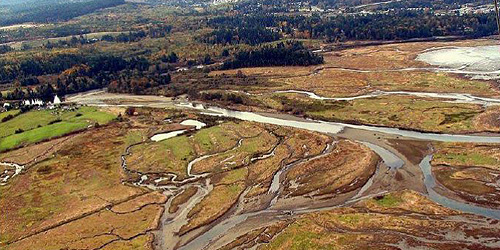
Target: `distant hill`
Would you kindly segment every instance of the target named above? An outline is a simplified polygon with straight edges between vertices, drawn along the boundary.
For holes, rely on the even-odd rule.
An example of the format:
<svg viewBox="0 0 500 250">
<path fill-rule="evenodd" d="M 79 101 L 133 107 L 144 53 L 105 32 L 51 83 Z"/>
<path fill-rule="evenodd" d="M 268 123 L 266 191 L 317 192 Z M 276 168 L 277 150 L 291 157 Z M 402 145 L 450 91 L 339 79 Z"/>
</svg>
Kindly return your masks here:
<svg viewBox="0 0 500 250">
<path fill-rule="evenodd" d="M 321 8 L 337 8 L 356 7 L 360 6 L 364 7 L 379 6 L 385 6 L 388 8 L 433 8 L 435 9 L 452 8 L 465 4 L 490 4 L 493 2 L 489 0 L 252 0 L 248 1 L 241 1 L 245 4 L 256 4 L 269 6 L 271 5 L 276 6 L 286 6 L 290 7 L 305 6 L 318 6 Z M 215 0 L 218 1 L 229 1 L 227 0 Z"/>
<path fill-rule="evenodd" d="M 78 0 L 71 1 L 57 0 L 2 0 L 0 3 L 0 5 L 10 5 L 8 6 L 15 5 L 24 5 L 31 4 L 29 5 L 36 4 L 34 5 L 47 4 L 53 4 L 73 2 L 78 2 Z M 86 0 L 82 0 L 84 1 Z"/>
<path fill-rule="evenodd" d="M 125 3 L 125 0 L 75 0 L 71 1 L 53 0 L 7 0 L 1 2 L 0 6 L 3 5 L 5 9 L 0 17 L 0 26 L 16 24 L 29 22 L 42 23 L 65 21 L 75 17 L 87 14 L 103 8 L 113 7 Z"/>
</svg>

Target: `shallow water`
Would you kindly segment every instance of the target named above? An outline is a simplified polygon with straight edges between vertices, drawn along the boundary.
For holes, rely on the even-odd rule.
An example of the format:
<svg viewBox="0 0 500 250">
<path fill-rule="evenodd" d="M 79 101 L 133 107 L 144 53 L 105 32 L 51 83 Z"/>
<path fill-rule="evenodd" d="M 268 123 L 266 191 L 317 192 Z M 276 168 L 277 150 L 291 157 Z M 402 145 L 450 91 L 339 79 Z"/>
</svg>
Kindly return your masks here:
<svg viewBox="0 0 500 250">
<path fill-rule="evenodd" d="M 335 97 L 337 98 L 320 96 L 312 92 L 307 91 L 293 90 L 285 90 L 281 91 L 277 91 L 274 93 L 292 93 L 303 94 L 313 99 L 320 100 L 350 101 L 360 99 L 364 99 L 376 97 L 380 96 L 395 95 L 404 95 L 420 97 L 432 98 L 449 99 L 450 102 L 461 103 L 476 104 L 488 106 L 493 105 L 500 105 L 500 99 L 483 97 L 475 96 L 470 94 L 456 93 L 437 93 L 423 92 L 401 91 L 381 91 L 377 90 L 367 94 L 357 96 L 347 97 Z"/>
<path fill-rule="evenodd" d="M 405 137 L 430 141 L 457 142 L 500 143 L 500 137 L 494 136 L 470 135 L 458 135 L 427 133 L 397 129 L 398 128 L 379 127 L 328 122 L 307 120 L 285 115 L 279 118 L 271 116 L 273 114 L 260 114 L 249 112 L 234 111 L 216 107 L 209 107 L 207 108 L 200 104 L 187 103 L 176 105 L 182 107 L 196 109 L 205 114 L 224 117 L 230 117 L 250 121 L 286 126 L 324 133 L 335 134 L 340 133 L 345 127 L 383 133 Z M 431 172 L 430 165 L 431 156 L 428 156 L 419 164 L 424 174 L 424 181 L 431 199 L 441 205 L 465 212 L 483 215 L 492 218 L 500 219 L 500 211 L 476 206 L 453 200 L 442 196 L 433 190 L 436 184 Z M 214 238 L 225 232 L 236 225 L 244 221 L 249 217 L 272 211 L 267 210 L 261 212 L 234 216 L 212 228 L 207 232 L 186 245 L 181 249 L 192 249 L 192 247 L 197 249 L 204 246 Z M 378 148 L 370 147 L 384 158 L 388 166 L 399 166 L 401 163 L 393 156 Z M 124 161 L 124 166 L 126 169 L 126 164 Z M 279 182 L 277 178 L 275 183 Z"/>
<path fill-rule="evenodd" d="M 11 179 L 16 176 L 20 174 L 24 168 L 24 166 L 22 165 L 17 164 L 8 162 L 0 162 L 0 165 L 12 167 L 16 168 L 15 169 L 14 174 L 11 176 L 7 176 L 2 179 L 0 179 L 0 185 L 6 185 L 8 180 Z"/>
<path fill-rule="evenodd" d="M 429 141 L 452 142 L 464 142 L 487 143 L 500 143 L 500 137 L 496 136 L 480 135 L 463 135 L 447 134 L 431 133 L 421 132 L 406 130 L 395 128 L 383 127 L 379 127 L 364 125 L 343 124 L 344 126 L 352 128 L 384 133 L 399 136 L 417 139 Z M 338 124 L 337 122 L 333 124 Z"/>
<path fill-rule="evenodd" d="M 225 117 L 229 117 L 236 118 L 241 120 L 258 122 L 276 125 L 286 126 L 316 131 L 319 132 L 337 134 L 343 130 L 343 126 L 339 125 L 324 126 L 323 124 L 316 122 L 294 120 L 290 120 L 272 117 L 250 112 L 236 111 L 215 107 L 205 107 L 201 105 L 194 105 L 190 103 L 177 105 L 186 108 L 191 108 L 203 111 L 204 114 Z"/>
<path fill-rule="evenodd" d="M 151 137 L 151 140 L 156 142 L 168 139 L 179 135 L 185 132 L 187 130 L 179 130 L 175 131 L 172 131 L 167 133 L 163 133 L 157 134 Z"/>
<path fill-rule="evenodd" d="M 381 157 L 384 163 L 391 169 L 396 169 L 400 168 L 404 165 L 404 161 L 397 156 L 393 153 L 386 149 L 377 145 L 367 142 L 362 141 L 359 143 L 361 143 L 368 147 Z"/>
<path fill-rule="evenodd" d="M 159 232 L 161 249 L 175 249 L 175 243 L 177 243 L 179 236 L 177 233 L 181 228 L 189 222 L 189 212 L 211 192 L 213 188 L 213 184 L 212 186 L 208 178 L 203 185 L 196 185 L 198 189 L 197 193 L 189 199 L 188 203 L 182 207 L 180 211 L 173 218 L 168 211 L 170 206 L 171 201 L 165 204 L 165 213 L 161 221 L 160 231 Z"/>
<path fill-rule="evenodd" d="M 437 193 L 433 188 L 437 185 L 431 173 L 430 165 L 430 161 L 432 158 L 432 154 L 423 159 L 420 165 L 424 174 L 424 182 L 431 200 L 446 207 L 460 211 L 485 216 L 491 218 L 500 219 L 500 210 L 490 209 L 476 206 L 447 198 Z M 225 232 L 248 219 L 250 217 L 261 215 L 267 213 L 276 212 L 272 210 L 264 210 L 257 212 L 244 214 L 233 216 L 222 222 L 216 225 L 209 230 L 208 231 L 179 249 L 202 249 L 212 242 L 213 242 L 220 238 Z M 329 210 L 337 206 L 323 208 L 299 210 L 297 212 L 299 213 L 320 211 L 325 210 Z M 358 196 L 362 194 L 361 192 L 353 198 L 354 202 Z"/>
<path fill-rule="evenodd" d="M 187 169 L 187 173 L 189 177 L 195 177 L 200 175 L 195 175 L 191 173 L 192 168 L 194 164 L 210 157 L 217 155 L 219 153 L 214 154 L 204 155 L 193 160 L 188 163 Z"/>
<path fill-rule="evenodd" d="M 156 142 L 175 137 L 187 131 L 188 130 L 175 130 L 177 131 L 173 131 L 165 133 L 160 133 L 155 135 L 150 138 L 151 140 Z M 195 129 L 198 130 L 206 126 L 206 124 L 202 122 L 195 120 L 187 119 L 189 120 L 185 120 L 180 123 L 181 125 L 190 126 L 195 126 Z"/>
<path fill-rule="evenodd" d="M 291 127 L 324 133 L 337 134 L 347 127 L 351 128 L 384 133 L 399 136 L 430 141 L 453 142 L 465 142 L 488 143 L 500 143 L 500 137 L 494 136 L 470 135 L 455 135 L 449 134 L 427 133 L 400 129 L 396 128 L 371 126 L 329 122 L 298 119 L 293 116 L 294 120 L 285 116 L 282 118 L 272 117 L 271 114 L 260 114 L 249 112 L 237 111 L 216 107 L 204 107 L 200 105 L 186 104 L 182 104 L 181 107 L 191 108 L 199 110 L 204 114 L 225 117 L 230 117 L 239 119 L 249 121 L 278 125 Z"/>
<path fill-rule="evenodd" d="M 466 142 L 489 143 L 500 143 L 500 137 L 494 136 L 464 135 L 457 135 L 430 133 L 425 133 L 386 127 L 379 127 L 363 125 L 358 125 L 339 123 L 316 121 L 300 119 L 295 117 L 285 118 L 278 118 L 274 117 L 270 114 L 260 114 L 249 112 L 234 111 L 221 108 L 213 107 L 205 108 L 202 104 L 184 103 L 176 104 L 169 101 L 165 101 L 165 105 L 156 101 L 149 103 L 143 103 L 142 106 L 155 106 L 164 107 L 169 105 L 173 105 L 177 107 L 181 107 L 195 109 L 199 110 L 206 114 L 227 117 L 237 118 L 243 120 L 286 126 L 314 131 L 323 133 L 338 134 L 346 127 L 384 133 L 412 138 L 432 141 L 455 142 Z M 74 97 L 77 101 L 80 96 L 93 95 L 99 92 L 83 93 Z M 498 99 L 475 97 L 490 102 L 500 100 Z M 100 102 L 86 102 L 83 104 L 98 106 Z M 130 106 L 125 104 L 123 105 L 106 105 L 109 106 Z M 428 93 L 439 95 L 438 93 Z"/>
<path fill-rule="evenodd" d="M 331 151 L 334 146 L 337 142 L 337 141 L 332 142 L 334 143 L 329 144 L 328 143 L 324 149 L 323 149 L 321 153 L 313 157 L 308 158 L 308 157 L 290 163 L 286 165 L 281 168 L 274 174 L 270 187 L 268 191 L 268 194 L 274 194 L 274 198 L 270 201 L 269 207 L 271 207 L 275 205 L 278 200 L 280 196 L 281 180 L 281 175 L 286 171 L 292 167 L 302 163 L 318 159 L 325 156 L 326 154 L 331 153 Z"/>
<path fill-rule="evenodd" d="M 496 71 L 500 70 L 500 45 L 492 45 L 490 46 L 462 47 L 441 48 L 424 52 L 417 56 L 417 60 L 422 61 L 435 66 L 451 68 L 457 68 L 466 66 L 462 69 L 466 70 L 486 72 Z"/>
<path fill-rule="evenodd" d="M 418 55 L 416 60 L 422 61 L 434 66 L 438 66 L 441 69 L 449 69 L 443 71 L 471 75 L 479 75 L 474 78 L 487 78 L 489 79 L 500 78 L 500 45 L 492 45 L 491 46 L 459 47 L 441 48 L 426 51 Z"/>
<path fill-rule="evenodd" d="M 209 244 L 220 238 L 225 232 L 248 219 L 250 217 L 256 216 L 261 214 L 274 212 L 269 210 L 262 211 L 237 215 L 231 217 L 221 223 L 217 224 L 209 230 L 203 234 L 187 244 L 177 249 L 180 250 L 197 249 L 203 249 Z"/>
<path fill-rule="evenodd" d="M 181 125 L 190 126 L 195 126 L 195 127 L 197 130 L 202 128 L 206 126 L 206 124 L 202 122 L 196 120 L 188 119 L 189 120 L 185 120 L 180 123 Z"/>
<path fill-rule="evenodd" d="M 436 192 L 434 188 L 436 185 L 436 180 L 432 174 L 430 161 L 432 160 L 432 155 L 428 155 L 421 161 L 419 165 L 423 172 L 424 176 L 424 183 L 429 194 L 429 198 L 433 201 L 439 204 L 449 208 L 468 213 L 476 214 L 485 216 L 491 218 L 500 219 L 500 210 L 486 208 L 462 202 L 451 199 L 443 196 Z"/>
</svg>

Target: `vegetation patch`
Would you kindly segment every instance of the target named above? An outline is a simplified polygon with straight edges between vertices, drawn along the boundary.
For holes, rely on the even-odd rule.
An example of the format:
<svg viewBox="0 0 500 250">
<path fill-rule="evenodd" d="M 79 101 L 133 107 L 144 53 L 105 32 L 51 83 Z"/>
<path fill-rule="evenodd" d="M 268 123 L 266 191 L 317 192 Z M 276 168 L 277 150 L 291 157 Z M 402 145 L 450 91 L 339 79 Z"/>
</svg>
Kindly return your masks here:
<svg viewBox="0 0 500 250">
<path fill-rule="evenodd" d="M 305 113 L 315 118 L 336 121 L 342 121 L 384 126 L 395 127 L 418 130 L 438 132 L 450 132 L 459 133 L 477 131 L 480 129 L 475 124 L 475 117 L 485 110 L 479 105 L 465 104 L 455 104 L 426 99 L 416 98 L 405 96 L 391 96 L 389 97 L 382 97 L 353 100 L 339 108 L 325 109 L 321 111 L 306 111 Z"/>
<path fill-rule="evenodd" d="M 435 165 L 464 166 L 464 167 L 469 166 L 483 167 L 495 170 L 500 170 L 500 149 L 498 146 L 491 144 L 460 143 L 459 143 L 434 143 L 436 150 L 433 156 L 432 164 Z"/>
<path fill-rule="evenodd" d="M 199 203 L 188 213 L 189 222 L 181 228 L 179 233 L 183 234 L 191 230 L 200 226 L 205 225 L 216 219 L 220 216 L 227 212 L 231 207 L 238 199 L 239 195 L 243 192 L 245 185 L 241 182 L 228 185 L 219 185 L 215 186 L 213 190 Z"/>
<path fill-rule="evenodd" d="M 175 197 L 173 199 L 169 208 L 169 213 L 176 213 L 181 205 L 185 203 L 193 196 L 198 192 L 198 188 L 192 186 L 187 188 L 178 195 Z"/>
<path fill-rule="evenodd" d="M 333 151 L 323 156 L 295 166 L 287 172 L 284 193 L 285 195 L 298 196 L 303 195 L 318 196 L 351 191 L 363 185 L 374 173 L 379 159 L 376 155 L 367 148 L 356 143 L 342 140 L 337 143 Z"/>
<path fill-rule="evenodd" d="M 500 180 L 500 149 L 497 145 L 489 144 L 463 143 L 434 143 L 435 153 L 432 162 L 432 170 L 438 182 L 452 192 L 464 199 L 470 202 L 489 207 L 496 208 L 500 207 L 500 200 L 497 196 L 497 189 L 500 188 L 498 184 Z"/>
<path fill-rule="evenodd" d="M 120 166 L 120 156 L 124 151 L 126 146 L 125 142 L 126 128 L 121 128 L 117 124 L 86 132 L 85 136 L 77 136 L 68 141 L 63 147 L 52 153 L 50 157 L 43 160 L 24 170 L 25 173 L 12 178 L 6 186 L 0 186 L 0 204 L 3 216 L 0 217 L 1 235 L 9 235 L 7 242 L 13 241 L 21 237 L 38 232 L 46 228 L 97 210 L 102 209 L 111 204 L 119 203 L 143 192 L 139 188 L 122 185 L 122 174 Z M 61 235 L 68 233 L 75 237 L 80 234 L 75 231 L 68 231 L 61 228 L 54 231 L 60 237 L 48 237 L 44 238 L 44 234 L 40 234 L 36 237 L 27 239 L 18 243 L 18 249 L 25 249 L 38 248 L 43 240 L 45 246 L 53 246 L 59 243 L 61 247 L 67 244 L 66 237 Z M 85 230 L 90 224 L 76 222 L 70 226 L 77 230 Z M 112 225 L 116 222 L 107 221 L 106 223 L 100 220 L 99 225 Z M 118 221 L 129 221 L 127 219 L 120 217 Z M 109 210 L 105 214 L 112 215 Z M 98 227 L 90 226 L 96 230 Z M 53 239 L 59 239 L 55 243 Z M 36 247 L 30 244 L 38 244 Z M 67 180 L 71 180 L 70 185 Z"/>
<path fill-rule="evenodd" d="M 391 207 L 398 206 L 402 201 L 400 197 L 395 196 L 391 194 L 387 194 L 387 195 L 378 196 L 374 198 L 375 203 L 378 205 L 385 207 Z"/>
<path fill-rule="evenodd" d="M 234 148 L 213 156 L 194 164 L 193 169 L 194 173 L 213 172 L 221 172 L 229 169 L 233 169 L 250 164 L 250 162 L 252 157 L 264 154 L 272 150 L 273 146 L 275 146 L 278 140 L 274 135 L 264 130 L 257 136 L 249 138 L 242 138 L 241 145 L 237 146 Z"/>
<path fill-rule="evenodd" d="M 11 110 L 4 112 L 0 113 L 0 120 L 1 122 L 5 122 L 12 119 L 21 112 L 19 111 L 21 110 L 13 109 L 15 110 Z"/>
<path fill-rule="evenodd" d="M 416 237 L 430 239 L 439 240 L 439 243 L 426 243 L 433 248 L 460 248 L 457 242 L 439 233 L 443 230 L 457 232 L 463 232 L 460 227 L 466 225 L 476 228 L 472 233 L 481 237 L 480 231 L 486 232 L 489 230 L 500 230 L 497 226 L 493 229 L 487 223 L 483 224 L 470 223 L 465 221 L 447 219 L 456 217 L 456 212 L 444 209 L 419 193 L 408 191 L 387 194 L 383 200 L 382 205 L 371 206 L 378 201 L 359 202 L 352 208 L 339 208 L 326 211 L 309 213 L 297 217 L 295 221 L 270 240 L 269 244 L 262 244 L 261 249 L 385 249 L 402 241 L 410 241 Z M 394 199 L 400 199 L 397 206 L 394 205 Z M 471 243 L 477 240 L 469 238 Z"/>
<path fill-rule="evenodd" d="M 166 173 L 168 172 L 177 174 L 180 178 L 184 178 L 188 175 L 186 168 L 188 163 L 197 157 L 203 155 L 227 150 L 235 146 L 238 140 L 238 135 L 233 131 L 226 129 L 227 124 L 220 124 L 220 125 L 202 129 L 195 132 L 192 136 L 184 135 L 178 136 L 157 142 L 148 142 L 132 147 L 130 151 L 131 154 L 127 157 L 127 163 L 129 168 L 133 170 L 145 173 Z"/>
<path fill-rule="evenodd" d="M 79 116 L 75 115 L 77 111 L 55 110 L 30 111 L 19 115 L 12 119 L 6 122 L 0 123 L 0 152 L 9 149 L 42 141 L 48 139 L 64 135 L 75 131 L 84 129 L 91 125 L 98 124 L 105 124 L 117 117 L 112 114 L 97 110 L 96 108 L 86 107 L 82 107 L 77 110 L 83 115 Z"/>
</svg>

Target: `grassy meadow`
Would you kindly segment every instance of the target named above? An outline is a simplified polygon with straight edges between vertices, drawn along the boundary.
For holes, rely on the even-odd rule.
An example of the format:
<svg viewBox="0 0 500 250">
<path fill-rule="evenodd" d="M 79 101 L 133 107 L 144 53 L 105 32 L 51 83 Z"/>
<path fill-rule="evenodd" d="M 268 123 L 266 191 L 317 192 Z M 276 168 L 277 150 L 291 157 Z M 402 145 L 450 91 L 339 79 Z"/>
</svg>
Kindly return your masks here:
<svg viewBox="0 0 500 250">
<path fill-rule="evenodd" d="M 52 110 L 35 110 L 20 114 L 10 120 L 0 123 L 0 151 L 3 151 L 25 145 L 64 135 L 75 131 L 84 129 L 96 123 L 101 124 L 106 124 L 115 118 L 115 115 L 106 112 L 100 111 L 96 108 L 90 107 L 82 107 L 73 111 L 56 109 Z M 2 117 L 9 114 L 2 113 Z"/>
</svg>

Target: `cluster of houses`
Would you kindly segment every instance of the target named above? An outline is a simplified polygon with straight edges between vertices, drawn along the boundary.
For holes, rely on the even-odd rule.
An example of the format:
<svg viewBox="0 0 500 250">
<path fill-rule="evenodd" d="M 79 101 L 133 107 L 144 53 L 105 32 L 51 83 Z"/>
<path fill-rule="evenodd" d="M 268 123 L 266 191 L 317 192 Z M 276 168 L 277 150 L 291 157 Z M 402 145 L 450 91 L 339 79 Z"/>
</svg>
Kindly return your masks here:
<svg viewBox="0 0 500 250">
<path fill-rule="evenodd" d="M 60 105 L 62 103 L 60 98 L 56 95 L 53 100 L 52 102 L 44 102 L 43 100 L 39 99 L 27 99 L 17 103 L 11 102 L 4 102 L 0 109 L 1 112 L 15 108 L 20 108 L 21 106 L 30 107 L 36 106 L 40 108 L 53 109 Z"/>
</svg>

